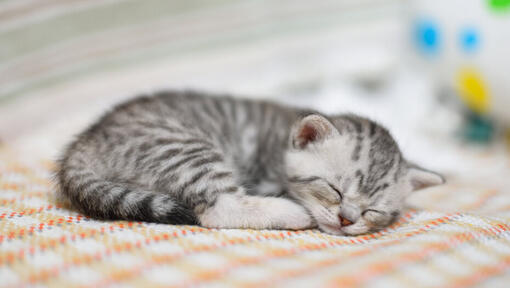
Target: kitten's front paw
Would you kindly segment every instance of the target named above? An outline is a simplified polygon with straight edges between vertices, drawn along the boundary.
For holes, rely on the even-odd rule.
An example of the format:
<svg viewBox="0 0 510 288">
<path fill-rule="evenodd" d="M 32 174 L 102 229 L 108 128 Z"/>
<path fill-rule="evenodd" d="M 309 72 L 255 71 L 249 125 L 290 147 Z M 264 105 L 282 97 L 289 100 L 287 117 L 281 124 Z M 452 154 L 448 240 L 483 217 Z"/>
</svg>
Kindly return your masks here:
<svg viewBox="0 0 510 288">
<path fill-rule="evenodd" d="M 271 216 L 276 220 L 274 228 L 279 229 L 300 230 L 312 228 L 316 226 L 315 222 L 305 208 L 288 200 L 284 200 L 287 202 L 286 205 L 281 205 L 280 209 L 273 211 L 278 215 Z"/>
<path fill-rule="evenodd" d="M 262 229 L 286 229 L 297 230 L 315 227 L 315 222 L 305 208 L 288 199 L 271 197 L 264 197 L 241 195 L 221 195 L 217 200 L 214 206 L 209 208 L 199 216 L 199 220 L 202 226 L 213 228 L 239 228 Z"/>
</svg>

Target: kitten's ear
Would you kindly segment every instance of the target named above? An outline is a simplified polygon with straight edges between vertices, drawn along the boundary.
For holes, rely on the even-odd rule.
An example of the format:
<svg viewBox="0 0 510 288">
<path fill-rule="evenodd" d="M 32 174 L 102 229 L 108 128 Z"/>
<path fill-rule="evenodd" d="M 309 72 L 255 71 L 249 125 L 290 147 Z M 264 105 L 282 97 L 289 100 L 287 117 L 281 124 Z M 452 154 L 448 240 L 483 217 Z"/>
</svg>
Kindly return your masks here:
<svg viewBox="0 0 510 288">
<path fill-rule="evenodd" d="M 294 148 L 299 149 L 303 149 L 311 143 L 317 143 L 327 138 L 338 134 L 338 132 L 331 122 L 324 117 L 316 114 L 312 114 L 305 117 L 298 122 L 293 128 L 291 134 L 291 143 Z"/>
<path fill-rule="evenodd" d="M 409 180 L 412 187 L 413 191 L 424 189 L 426 188 L 443 184 L 446 182 L 444 177 L 439 174 L 425 169 L 418 166 L 412 163 L 409 168 L 407 176 Z"/>
</svg>

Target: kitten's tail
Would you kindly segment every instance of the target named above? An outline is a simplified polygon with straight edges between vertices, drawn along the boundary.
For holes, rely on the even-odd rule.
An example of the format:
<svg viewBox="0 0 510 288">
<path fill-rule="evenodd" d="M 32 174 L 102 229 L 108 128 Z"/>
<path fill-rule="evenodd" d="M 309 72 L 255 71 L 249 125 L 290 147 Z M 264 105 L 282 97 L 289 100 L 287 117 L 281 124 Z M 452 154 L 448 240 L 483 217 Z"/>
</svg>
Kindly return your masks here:
<svg viewBox="0 0 510 288">
<path fill-rule="evenodd" d="M 140 221 L 158 222 L 172 224 L 198 224 L 194 212 L 180 203 L 179 201 L 170 195 L 154 191 L 144 189 L 131 184 L 113 182 L 102 179 L 93 172 L 95 171 L 72 168 L 69 166 L 61 165 L 56 175 L 59 186 L 58 193 L 63 200 L 68 200 L 72 206 L 89 216 L 104 219 L 120 219 Z"/>
</svg>

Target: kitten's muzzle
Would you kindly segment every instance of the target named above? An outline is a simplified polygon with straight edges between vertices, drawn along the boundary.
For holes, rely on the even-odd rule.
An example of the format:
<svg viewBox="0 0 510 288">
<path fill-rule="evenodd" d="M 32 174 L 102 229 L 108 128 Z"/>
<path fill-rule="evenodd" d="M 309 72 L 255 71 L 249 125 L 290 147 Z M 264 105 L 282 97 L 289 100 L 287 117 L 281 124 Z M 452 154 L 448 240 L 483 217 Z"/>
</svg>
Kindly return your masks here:
<svg viewBox="0 0 510 288">
<path fill-rule="evenodd" d="M 350 226 L 358 221 L 360 217 L 359 209 L 353 205 L 344 202 L 342 205 L 338 215 L 340 223 L 341 223 L 342 227 Z"/>
<path fill-rule="evenodd" d="M 344 227 L 349 226 L 353 224 L 354 222 L 343 216 L 339 214 L 339 216 L 338 214 L 339 220 L 343 228 Z"/>
</svg>

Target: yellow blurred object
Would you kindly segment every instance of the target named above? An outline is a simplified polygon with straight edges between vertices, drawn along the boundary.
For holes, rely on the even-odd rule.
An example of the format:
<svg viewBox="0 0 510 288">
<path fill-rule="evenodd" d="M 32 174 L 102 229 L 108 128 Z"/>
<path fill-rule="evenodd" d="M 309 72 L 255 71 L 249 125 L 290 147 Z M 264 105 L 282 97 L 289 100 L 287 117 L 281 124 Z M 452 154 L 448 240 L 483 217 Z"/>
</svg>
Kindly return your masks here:
<svg viewBox="0 0 510 288">
<path fill-rule="evenodd" d="M 481 76 L 475 69 L 469 68 L 464 68 L 459 71 L 457 78 L 457 88 L 461 97 L 465 102 L 470 109 L 477 113 L 482 114 L 486 114 L 489 110 L 490 103 L 489 94 L 487 90 L 486 86 Z"/>
</svg>

